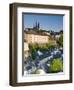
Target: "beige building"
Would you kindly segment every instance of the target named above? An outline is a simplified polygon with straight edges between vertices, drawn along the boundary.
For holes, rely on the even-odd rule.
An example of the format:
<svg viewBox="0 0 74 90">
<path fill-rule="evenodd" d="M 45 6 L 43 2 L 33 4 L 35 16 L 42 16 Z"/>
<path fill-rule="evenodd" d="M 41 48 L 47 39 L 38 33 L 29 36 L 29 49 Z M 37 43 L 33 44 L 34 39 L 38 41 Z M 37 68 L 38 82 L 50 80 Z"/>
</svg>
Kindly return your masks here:
<svg viewBox="0 0 74 90">
<path fill-rule="evenodd" d="M 25 62 L 28 57 L 29 55 L 29 47 L 28 43 L 24 42 L 24 58 Z"/>
<path fill-rule="evenodd" d="M 43 44 L 48 43 L 49 40 L 49 36 L 45 34 L 40 33 L 36 33 L 32 32 L 34 33 L 30 32 L 25 32 L 24 35 L 24 39 L 25 39 L 27 43 L 34 43 Z"/>
</svg>

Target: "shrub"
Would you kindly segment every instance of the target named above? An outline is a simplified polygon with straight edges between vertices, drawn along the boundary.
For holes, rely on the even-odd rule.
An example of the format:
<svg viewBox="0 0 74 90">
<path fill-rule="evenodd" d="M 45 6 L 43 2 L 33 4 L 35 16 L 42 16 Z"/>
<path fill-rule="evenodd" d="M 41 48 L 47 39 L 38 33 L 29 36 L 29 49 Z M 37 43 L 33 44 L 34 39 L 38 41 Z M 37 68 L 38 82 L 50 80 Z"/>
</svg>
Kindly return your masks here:
<svg viewBox="0 0 74 90">
<path fill-rule="evenodd" d="M 52 73 L 63 71 L 63 63 L 61 59 L 59 58 L 55 59 L 54 59 L 51 64 L 50 67 L 50 72 L 54 72 Z"/>
<path fill-rule="evenodd" d="M 63 47 L 63 34 L 61 34 L 61 37 L 60 35 L 59 40 L 57 40 L 58 45 Z"/>
<path fill-rule="evenodd" d="M 36 59 L 35 58 L 36 46 L 35 44 L 30 44 L 29 46 L 31 54 L 32 60 Z"/>
</svg>

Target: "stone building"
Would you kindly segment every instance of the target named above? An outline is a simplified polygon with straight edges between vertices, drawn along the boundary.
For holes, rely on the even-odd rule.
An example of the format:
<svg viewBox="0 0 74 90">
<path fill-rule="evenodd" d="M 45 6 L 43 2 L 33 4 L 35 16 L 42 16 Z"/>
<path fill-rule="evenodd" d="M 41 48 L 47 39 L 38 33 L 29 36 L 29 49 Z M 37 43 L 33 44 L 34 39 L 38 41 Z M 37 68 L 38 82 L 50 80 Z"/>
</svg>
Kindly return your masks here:
<svg viewBox="0 0 74 90">
<path fill-rule="evenodd" d="M 27 43 L 33 43 L 34 44 L 35 43 L 40 44 L 44 44 L 48 43 L 49 39 L 49 36 L 43 33 L 31 32 L 25 32 L 24 35 L 24 39 L 25 39 Z"/>
</svg>

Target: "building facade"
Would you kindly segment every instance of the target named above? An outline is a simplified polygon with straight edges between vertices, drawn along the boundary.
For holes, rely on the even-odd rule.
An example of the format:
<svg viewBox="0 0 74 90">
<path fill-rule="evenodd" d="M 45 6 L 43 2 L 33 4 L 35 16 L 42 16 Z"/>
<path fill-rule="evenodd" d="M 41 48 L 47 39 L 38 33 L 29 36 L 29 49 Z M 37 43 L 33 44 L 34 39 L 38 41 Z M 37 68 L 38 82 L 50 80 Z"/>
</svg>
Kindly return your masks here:
<svg viewBox="0 0 74 90">
<path fill-rule="evenodd" d="M 24 39 L 25 39 L 27 43 L 33 43 L 34 44 L 35 43 L 40 44 L 44 44 L 48 43 L 49 39 L 49 36 L 44 34 L 45 35 L 40 34 L 28 33 L 24 33 Z"/>
<path fill-rule="evenodd" d="M 24 42 L 24 61 L 26 61 L 29 55 L 29 47 L 28 43 Z"/>
</svg>

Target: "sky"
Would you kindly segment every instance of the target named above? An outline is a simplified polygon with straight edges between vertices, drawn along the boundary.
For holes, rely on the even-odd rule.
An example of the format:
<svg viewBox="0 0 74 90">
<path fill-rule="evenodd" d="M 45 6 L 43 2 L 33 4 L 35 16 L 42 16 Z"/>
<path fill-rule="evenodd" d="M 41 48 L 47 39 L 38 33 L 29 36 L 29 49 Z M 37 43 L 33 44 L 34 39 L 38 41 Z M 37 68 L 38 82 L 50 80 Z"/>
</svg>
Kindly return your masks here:
<svg viewBox="0 0 74 90">
<path fill-rule="evenodd" d="M 58 31 L 63 30 L 63 15 L 45 15 L 41 14 L 43 15 L 37 14 L 24 14 L 24 28 L 33 28 L 34 25 L 35 27 L 36 22 L 39 22 L 40 24 L 40 29 L 47 30 L 48 31 L 53 30 L 51 31 L 60 32 Z"/>
</svg>

